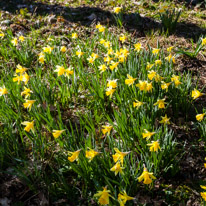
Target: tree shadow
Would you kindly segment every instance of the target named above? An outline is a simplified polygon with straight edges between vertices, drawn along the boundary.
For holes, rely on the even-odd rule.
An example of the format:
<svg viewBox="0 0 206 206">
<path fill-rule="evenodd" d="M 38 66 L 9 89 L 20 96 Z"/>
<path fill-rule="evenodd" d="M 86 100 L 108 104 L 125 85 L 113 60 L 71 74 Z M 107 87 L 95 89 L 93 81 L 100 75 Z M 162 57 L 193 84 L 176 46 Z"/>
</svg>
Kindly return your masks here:
<svg viewBox="0 0 206 206">
<path fill-rule="evenodd" d="M 97 7 L 92 7 L 84 6 L 75 8 L 64 6 L 57 4 L 50 4 L 38 2 L 31 0 L 1 0 L 0 5 L 0 10 L 4 10 L 14 14 L 14 13 L 18 13 L 19 10 L 27 8 L 28 11 L 34 15 L 45 16 L 52 15 L 54 16 L 53 21 L 48 23 L 54 23 L 56 19 L 54 18 L 61 15 L 64 19 L 64 26 L 66 27 L 69 25 L 66 23 L 77 23 L 83 26 L 90 26 L 94 23 L 100 22 L 101 24 L 111 26 L 115 26 L 116 22 L 114 17 L 114 13 L 102 9 Z M 123 15 L 123 24 L 126 31 L 133 34 L 133 36 L 138 37 L 145 37 L 147 33 L 159 31 L 163 31 L 162 24 L 153 18 L 149 17 L 144 17 L 136 13 L 127 13 Z M 201 35 L 206 35 L 206 29 L 202 28 L 195 24 L 186 22 L 181 22 L 177 24 L 176 32 L 173 34 L 179 37 L 183 37 L 187 39 L 193 39 L 195 43 Z"/>
</svg>

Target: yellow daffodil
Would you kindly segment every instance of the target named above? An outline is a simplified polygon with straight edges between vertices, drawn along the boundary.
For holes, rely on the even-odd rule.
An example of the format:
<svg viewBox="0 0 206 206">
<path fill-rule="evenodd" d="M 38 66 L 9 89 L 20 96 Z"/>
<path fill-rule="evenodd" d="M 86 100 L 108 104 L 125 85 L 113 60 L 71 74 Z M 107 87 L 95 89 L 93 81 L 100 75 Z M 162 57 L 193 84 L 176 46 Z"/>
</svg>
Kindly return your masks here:
<svg viewBox="0 0 206 206">
<path fill-rule="evenodd" d="M 72 33 L 72 39 L 77 39 L 78 37 L 77 33 Z"/>
<path fill-rule="evenodd" d="M 200 192 L 201 196 L 204 200 L 205 202 L 206 200 L 206 192 L 201 192 L 201 194 Z"/>
<path fill-rule="evenodd" d="M 134 103 L 133 101 L 133 107 L 138 109 L 140 106 L 144 104 L 144 103 L 137 100 L 136 99 Z"/>
<path fill-rule="evenodd" d="M 142 47 L 141 43 L 137 43 L 135 44 L 134 45 L 135 48 L 134 51 L 140 52 L 143 47 Z"/>
<path fill-rule="evenodd" d="M 108 55 L 104 57 L 104 62 L 107 62 L 109 64 L 111 62 L 112 58 Z"/>
<path fill-rule="evenodd" d="M 124 191 L 119 193 L 118 196 L 118 200 L 120 204 L 120 206 L 124 206 L 125 205 L 127 201 L 135 199 L 132 197 L 128 196 L 125 190 Z"/>
<path fill-rule="evenodd" d="M 77 52 L 76 50 L 76 55 L 80 58 L 84 53 L 80 50 L 78 50 Z"/>
<path fill-rule="evenodd" d="M 70 152 L 70 150 L 68 153 L 69 157 L 68 155 L 68 160 L 71 162 L 78 161 L 78 159 L 81 149 L 78 150 L 74 152 Z"/>
<path fill-rule="evenodd" d="M 149 70 L 154 66 L 154 64 L 150 64 L 148 61 L 147 64 L 146 69 Z"/>
<path fill-rule="evenodd" d="M 202 46 L 205 46 L 206 44 L 206 38 L 203 38 L 202 41 Z"/>
<path fill-rule="evenodd" d="M 104 44 L 105 42 L 105 40 L 104 39 L 100 39 L 100 44 Z"/>
<path fill-rule="evenodd" d="M 34 133 L 34 121 L 30 122 L 26 121 L 25 121 L 20 124 L 27 126 L 23 129 L 27 132 L 30 132 L 31 129 Z"/>
<path fill-rule="evenodd" d="M 121 165 L 123 165 L 123 161 L 125 156 L 131 152 L 120 152 L 118 148 L 114 148 L 114 149 L 116 153 L 113 155 L 112 156 L 115 163 L 118 161 L 120 161 Z"/>
<path fill-rule="evenodd" d="M 16 82 L 17 80 L 18 84 L 20 84 L 21 80 L 22 82 L 23 76 L 21 74 L 20 76 L 16 74 L 15 75 L 14 79 L 13 77 L 13 82 Z"/>
<path fill-rule="evenodd" d="M 115 12 L 113 13 L 119 14 L 119 12 L 123 9 L 120 7 L 115 7 L 113 11 Z"/>
<path fill-rule="evenodd" d="M 139 91 L 146 91 L 147 85 L 147 81 L 143 81 L 139 80 L 139 83 L 135 85 L 141 90 Z"/>
<path fill-rule="evenodd" d="M 41 64 L 44 64 L 45 58 L 45 54 L 42 52 L 38 54 L 39 58 L 38 59 Z"/>
<path fill-rule="evenodd" d="M 169 120 L 171 119 L 166 116 L 168 115 L 163 116 L 165 117 L 161 116 L 162 120 L 159 122 L 165 125 L 166 124 L 170 124 Z"/>
<path fill-rule="evenodd" d="M 172 54 L 169 54 L 169 56 L 165 57 L 165 61 L 166 60 L 169 62 L 172 60 L 173 63 L 175 63 L 175 57 L 172 56 Z"/>
<path fill-rule="evenodd" d="M 161 66 L 162 65 L 162 61 L 160 60 L 155 60 L 155 64 L 157 67 L 157 65 Z"/>
<path fill-rule="evenodd" d="M 122 168 L 119 161 L 109 170 L 115 172 L 115 177 L 118 173 L 123 174 L 123 170 L 122 172 L 123 166 Z"/>
<path fill-rule="evenodd" d="M 123 43 L 126 41 L 127 37 L 123 34 L 119 37 L 119 40 Z"/>
<path fill-rule="evenodd" d="M 22 43 L 25 39 L 24 36 L 19 36 L 19 39 Z"/>
<path fill-rule="evenodd" d="M 146 184 L 151 184 L 152 183 L 152 179 L 156 179 L 157 178 L 153 176 L 153 173 L 149 173 L 147 169 L 148 168 L 144 168 L 144 170 L 140 177 L 137 178 L 140 183 L 143 179 L 144 180 L 143 183 Z"/>
<path fill-rule="evenodd" d="M 94 150 L 89 148 L 89 150 L 86 150 L 86 158 L 90 159 L 89 160 L 89 162 L 91 162 L 95 156 L 99 154 L 99 152 L 97 152 Z"/>
<path fill-rule="evenodd" d="M 117 86 L 117 79 L 115 80 L 107 80 L 108 82 L 106 86 L 109 87 L 116 88 Z"/>
<path fill-rule="evenodd" d="M 197 121 L 201 122 L 203 119 L 205 115 L 205 113 L 201 114 L 197 114 L 196 117 Z"/>
<path fill-rule="evenodd" d="M 72 67 L 71 66 L 67 69 L 65 69 L 65 74 L 63 74 L 67 77 L 70 77 L 71 74 L 72 76 L 74 72 Z"/>
<path fill-rule="evenodd" d="M 0 96 L 7 94 L 8 94 L 8 92 L 4 85 L 2 86 L 4 87 L 0 87 Z"/>
<path fill-rule="evenodd" d="M 67 49 L 65 46 L 61 46 L 60 51 L 64 53 L 68 50 Z"/>
<path fill-rule="evenodd" d="M 108 55 L 113 55 L 114 53 L 113 49 L 111 48 L 109 48 L 107 52 Z"/>
<path fill-rule="evenodd" d="M 87 57 L 88 62 L 91 64 L 93 64 L 95 60 L 93 57 L 89 57 L 88 59 Z"/>
<path fill-rule="evenodd" d="M 158 105 L 158 108 L 162 109 L 165 108 L 165 99 L 158 99 L 156 103 L 154 103 L 154 105 Z"/>
<path fill-rule="evenodd" d="M 106 41 L 103 43 L 106 48 L 110 48 L 111 46 L 111 42 L 107 41 Z"/>
<path fill-rule="evenodd" d="M 158 151 L 159 148 L 160 150 L 160 146 L 158 141 L 152 141 L 152 143 L 146 145 L 150 146 L 150 151 L 153 152 L 154 150 L 154 152 Z"/>
<path fill-rule="evenodd" d="M 45 47 L 43 47 L 43 52 L 46 53 L 51 54 L 51 53 L 54 48 L 49 46 Z"/>
<path fill-rule="evenodd" d="M 144 133 L 142 133 L 143 138 L 146 138 L 148 140 L 157 132 L 149 132 L 148 130 L 144 129 Z"/>
<path fill-rule="evenodd" d="M 26 100 L 25 104 L 24 102 L 23 104 L 24 108 L 28 108 L 30 112 L 32 106 L 35 102 L 37 100 Z"/>
<path fill-rule="evenodd" d="M 179 80 L 180 77 L 176 75 L 173 75 L 171 79 L 172 82 L 174 82 L 175 86 L 176 87 L 180 85 L 181 83 Z"/>
<path fill-rule="evenodd" d="M 104 64 L 103 64 L 99 66 L 98 67 L 100 71 L 100 73 L 101 73 L 107 70 L 107 66 Z"/>
<path fill-rule="evenodd" d="M 111 131 L 111 129 L 114 127 L 107 125 L 103 125 L 105 126 L 101 126 L 103 127 L 102 132 L 104 134 L 108 133 L 109 135 Z"/>
<path fill-rule="evenodd" d="M 54 138 L 58 138 L 65 130 L 54 130 L 53 129 L 52 134 Z"/>
<path fill-rule="evenodd" d="M 109 204 L 110 190 L 107 190 L 106 186 L 105 188 L 104 186 L 103 191 L 99 191 L 93 196 L 95 197 L 99 197 L 98 202 L 100 205 L 108 205 Z"/>
<path fill-rule="evenodd" d="M 171 83 L 167 83 L 163 81 L 161 83 L 161 87 L 164 91 L 165 89 L 167 93 L 168 92 L 168 88 Z"/>
<path fill-rule="evenodd" d="M 151 80 L 156 76 L 156 72 L 154 70 L 150 70 L 152 71 L 149 71 L 147 76 L 149 76 L 147 77 Z"/>
<path fill-rule="evenodd" d="M 92 53 L 91 56 L 92 58 L 93 56 L 94 60 L 100 57 L 99 56 L 99 55 L 95 53 Z"/>
<path fill-rule="evenodd" d="M 5 34 L 2 32 L 0 32 L 0 38 L 4 38 Z"/>
<path fill-rule="evenodd" d="M 108 87 L 106 90 L 106 95 L 112 97 L 113 93 L 117 90 L 112 88 L 113 87 Z"/>
<path fill-rule="evenodd" d="M 154 48 L 152 51 L 152 52 L 154 55 L 159 54 L 160 50 L 161 49 Z"/>
<path fill-rule="evenodd" d="M 22 66 L 18 64 L 17 66 L 16 73 L 20 73 L 20 75 L 21 75 L 28 70 L 27 68 L 23 67 Z"/>
<path fill-rule="evenodd" d="M 101 33 L 105 31 L 105 27 L 102 26 L 98 28 L 99 32 L 101 32 Z"/>
<path fill-rule="evenodd" d="M 204 94 L 200 92 L 196 89 L 195 88 L 192 92 L 192 98 L 195 99 L 203 95 Z"/>
<path fill-rule="evenodd" d="M 64 74 L 65 72 L 65 68 L 63 66 L 59 66 L 57 65 L 56 67 L 57 69 L 53 71 L 58 73 L 56 74 L 59 76 L 60 76 Z"/>
<path fill-rule="evenodd" d="M 158 82 L 162 80 L 163 80 L 163 76 L 162 78 L 159 74 L 156 74 L 156 76 L 154 78 L 156 82 Z"/>
<path fill-rule="evenodd" d="M 169 52 L 171 52 L 173 50 L 174 46 L 170 46 L 172 47 L 168 47 L 167 50 Z"/>
<path fill-rule="evenodd" d="M 206 190 L 206 186 L 200 185 L 200 187 L 205 190 Z"/>
<path fill-rule="evenodd" d="M 151 92 L 153 88 L 151 81 L 150 83 L 147 83 L 146 87 L 146 91 L 149 92 Z"/>
<path fill-rule="evenodd" d="M 129 78 L 125 80 L 125 84 L 126 84 L 130 86 L 134 84 L 134 81 L 138 78 L 134 78 L 128 74 L 127 73 L 127 78 Z"/>
<path fill-rule="evenodd" d="M 25 98 L 28 98 L 31 94 L 29 93 L 33 93 L 28 87 L 27 89 L 24 85 L 24 90 L 25 91 L 21 92 L 21 96 L 24 96 L 25 94 Z"/>
<path fill-rule="evenodd" d="M 11 41 L 11 43 L 15 46 L 17 46 L 18 42 L 17 38 L 13 38 Z"/>
<path fill-rule="evenodd" d="M 118 68 L 118 66 L 119 62 L 114 62 L 112 61 L 109 67 L 112 72 L 115 68 L 115 72 Z"/>
<path fill-rule="evenodd" d="M 103 26 L 99 23 L 96 25 L 96 29 L 98 29 Z"/>
<path fill-rule="evenodd" d="M 22 74 L 22 81 L 26 84 L 27 84 L 30 78 L 30 76 L 25 72 L 23 76 Z"/>
</svg>

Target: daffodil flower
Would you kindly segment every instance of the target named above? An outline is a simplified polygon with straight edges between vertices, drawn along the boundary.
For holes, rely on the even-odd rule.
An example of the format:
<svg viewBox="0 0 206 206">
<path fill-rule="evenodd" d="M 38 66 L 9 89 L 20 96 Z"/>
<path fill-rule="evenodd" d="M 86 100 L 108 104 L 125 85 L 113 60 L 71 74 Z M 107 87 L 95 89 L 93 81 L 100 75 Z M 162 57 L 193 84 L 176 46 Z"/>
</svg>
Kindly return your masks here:
<svg viewBox="0 0 206 206">
<path fill-rule="evenodd" d="M 81 150 L 81 149 L 78 150 L 74 152 L 70 152 L 70 150 L 68 153 L 69 157 L 68 155 L 68 160 L 71 162 L 78 161 L 79 154 Z"/>
<path fill-rule="evenodd" d="M 30 132 L 31 129 L 34 133 L 34 121 L 30 122 L 26 121 L 25 121 L 20 124 L 27 126 L 23 129 L 27 132 Z"/>
<path fill-rule="evenodd" d="M 65 130 L 53 130 L 52 136 L 53 134 L 54 138 L 58 138 Z"/>
<path fill-rule="evenodd" d="M 93 196 L 95 197 L 99 197 L 98 202 L 100 205 L 108 205 L 109 203 L 109 197 L 112 196 L 108 193 L 110 193 L 110 190 L 107 190 L 106 186 L 105 188 L 104 186 L 103 191 L 99 191 Z"/>
<path fill-rule="evenodd" d="M 99 154 L 100 153 L 95 151 L 95 150 L 88 148 L 90 149 L 86 150 L 86 158 L 90 159 L 89 160 L 89 162 L 91 162 L 95 156 Z"/>
<path fill-rule="evenodd" d="M 148 168 L 144 168 L 144 170 L 140 177 L 137 178 L 140 183 L 143 179 L 144 180 L 143 183 L 146 184 L 151 184 L 152 183 L 152 179 L 156 179 L 157 178 L 153 176 L 153 173 L 149 173 L 147 169 Z"/>
</svg>

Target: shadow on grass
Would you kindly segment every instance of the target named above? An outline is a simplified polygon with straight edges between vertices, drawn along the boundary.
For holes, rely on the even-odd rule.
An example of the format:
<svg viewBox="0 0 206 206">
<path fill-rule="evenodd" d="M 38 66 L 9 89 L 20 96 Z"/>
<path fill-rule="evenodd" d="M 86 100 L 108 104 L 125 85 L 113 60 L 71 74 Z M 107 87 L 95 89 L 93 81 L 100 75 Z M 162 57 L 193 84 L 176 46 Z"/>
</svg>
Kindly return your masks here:
<svg viewBox="0 0 206 206">
<path fill-rule="evenodd" d="M 101 24 L 111 26 L 116 24 L 114 17 L 114 14 L 109 11 L 102 10 L 101 8 L 84 6 L 75 8 L 64 6 L 57 4 L 50 4 L 38 2 L 31 0 L 0 0 L 0 10 L 4 10 L 13 13 L 17 13 L 21 9 L 27 8 L 29 12 L 36 15 L 45 16 L 51 15 L 60 16 L 64 17 L 65 21 L 65 28 L 67 25 L 67 23 L 77 23 L 84 26 L 89 26 L 93 23 L 101 22 Z M 161 24 L 156 20 L 152 18 L 147 17 L 143 17 L 137 13 L 132 13 L 128 14 L 124 14 L 123 19 L 123 24 L 125 28 L 128 32 L 133 33 L 137 37 L 144 37 L 148 33 L 154 32 L 163 30 Z M 192 39 L 195 41 L 197 41 L 199 37 L 206 34 L 206 29 L 204 29 L 195 24 L 190 23 L 186 22 L 179 22 L 175 34 L 176 36 L 183 37 L 188 39 Z"/>
</svg>

